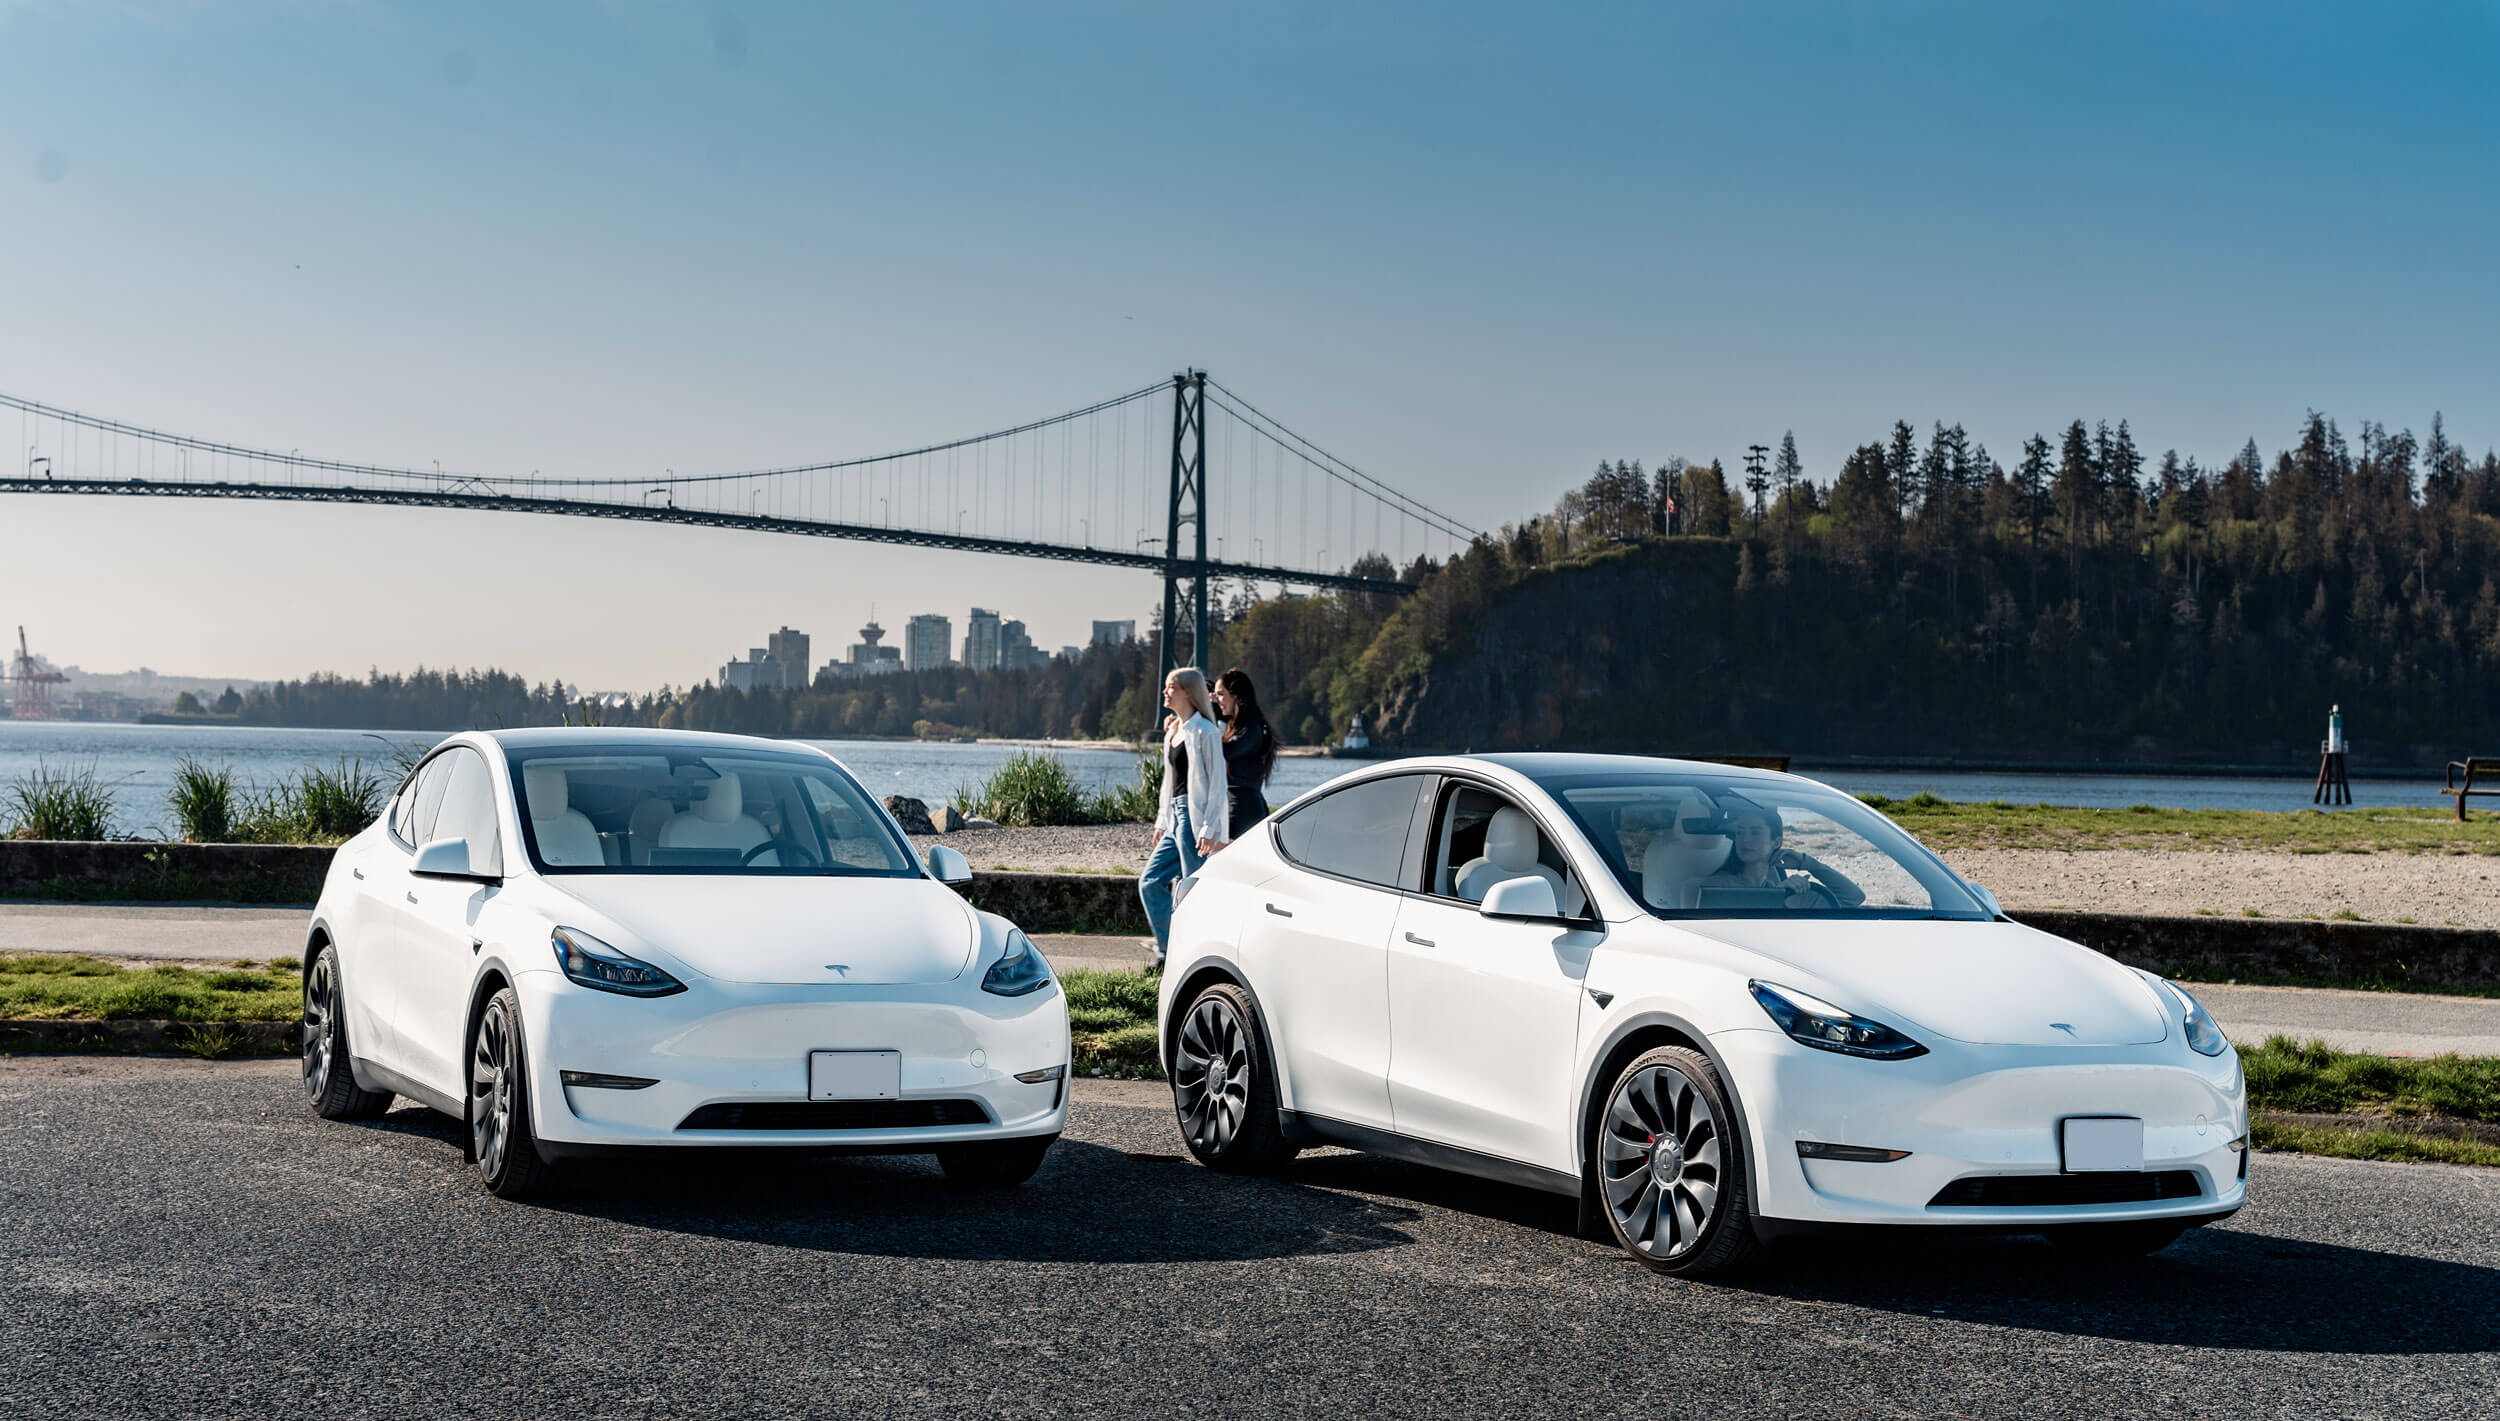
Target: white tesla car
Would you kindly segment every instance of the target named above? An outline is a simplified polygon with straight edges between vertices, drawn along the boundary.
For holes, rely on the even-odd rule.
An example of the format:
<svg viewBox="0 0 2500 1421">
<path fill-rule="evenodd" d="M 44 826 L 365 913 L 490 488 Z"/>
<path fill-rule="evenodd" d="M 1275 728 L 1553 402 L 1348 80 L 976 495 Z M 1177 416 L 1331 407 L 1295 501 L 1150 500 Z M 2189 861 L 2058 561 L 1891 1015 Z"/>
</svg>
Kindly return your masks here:
<svg viewBox="0 0 2500 1421">
<path fill-rule="evenodd" d="M 892 817 L 829 755 L 777 741 L 665 731 L 549 729 L 456 735 L 431 751 L 375 823 L 340 848 L 315 911 L 306 955 L 303 1083 L 326 1118 L 373 1117 L 401 1094 L 466 1122 L 470 1152 L 489 1189 L 510 1198 L 542 1189 L 564 1162 L 621 1147 L 830 1147 L 863 1152 L 934 1153 L 955 1181 L 1003 1187 L 1029 1178 L 1063 1127 L 1070 1046 L 1064 994 L 1026 935 L 952 890 L 971 876 L 960 853 L 936 846 L 924 870 Z"/>
<path fill-rule="evenodd" d="M 1834 1226 L 1875 1224 L 2035 1233 L 2097 1249 L 2148 1251 L 2241 1207 L 2246 1191 L 2248 1113 L 2239 1060 L 2218 1027 L 2179 986 L 2004 918 L 1993 899 L 1868 806 L 1809 779 L 1698 762 L 1536 753 L 1401 760 L 1314 790 L 1206 862 L 1177 909 L 1159 1009 L 1180 1128 L 1197 1159 L 1220 1169 L 1273 1169 L 1306 1144 L 1347 1146 L 1577 1196 L 1635 1259 L 1664 1272 L 1699 1274 L 1738 1263 L 1760 1242 Z"/>
</svg>

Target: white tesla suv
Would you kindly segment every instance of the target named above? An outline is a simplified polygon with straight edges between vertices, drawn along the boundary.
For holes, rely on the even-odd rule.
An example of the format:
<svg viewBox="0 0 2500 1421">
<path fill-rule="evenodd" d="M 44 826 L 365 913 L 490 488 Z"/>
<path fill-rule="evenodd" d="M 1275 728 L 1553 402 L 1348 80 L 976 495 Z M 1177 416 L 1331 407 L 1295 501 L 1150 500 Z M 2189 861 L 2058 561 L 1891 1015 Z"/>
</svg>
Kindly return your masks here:
<svg viewBox="0 0 2500 1421">
<path fill-rule="evenodd" d="M 933 847 L 924 870 L 892 817 L 829 755 L 785 742 L 665 731 L 545 729 L 457 735 L 437 746 L 401 787 L 381 819 L 339 849 L 313 917 L 306 957 L 302 1079 L 316 1111 L 331 1119 L 377 1116 L 400 1094 L 466 1122 L 470 1154 L 492 1192 L 512 1198 L 541 1190 L 565 1162 L 620 1148 L 797 1147 L 935 1154 L 953 1180 L 1010 1186 L 1031 1176 L 1064 1124 L 1069 1041 L 1064 994 L 1026 935 L 953 891 L 971 877 L 959 852 Z"/>
<path fill-rule="evenodd" d="M 1831 1226 L 1877 1224 L 2037 1233 L 2100 1250 L 2149 1251 L 2241 1207 L 2246 1191 L 2248 1111 L 2237 1053 L 2181 987 L 2001 916 L 1993 898 L 1856 799 L 1797 776 L 1662 759 L 1534 754 L 1402 760 L 1322 787 L 1206 862 L 1177 909 L 1160 1005 L 1163 1055 L 1187 1147 L 1213 1168 L 1274 1169 L 1307 1144 L 1343 1145 L 1573 1195 L 1637 1260 L 1665 1272 L 1697 1274 L 1736 1264 L 1762 1242 Z"/>
</svg>

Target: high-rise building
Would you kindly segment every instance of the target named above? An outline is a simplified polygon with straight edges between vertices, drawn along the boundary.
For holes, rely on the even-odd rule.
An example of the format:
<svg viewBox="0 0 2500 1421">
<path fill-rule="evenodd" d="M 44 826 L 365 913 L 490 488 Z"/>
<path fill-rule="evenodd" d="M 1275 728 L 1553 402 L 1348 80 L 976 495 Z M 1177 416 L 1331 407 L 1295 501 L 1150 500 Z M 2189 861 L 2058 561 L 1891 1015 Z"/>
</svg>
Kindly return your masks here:
<svg viewBox="0 0 2500 1421">
<path fill-rule="evenodd" d="M 885 629 L 873 620 L 873 612 L 871 621 L 860 629 L 861 641 L 850 646 L 846 661 L 830 664 L 836 674 L 856 676 L 881 674 L 903 669 L 903 648 L 880 645 Z"/>
<path fill-rule="evenodd" d="M 1095 620 L 1092 624 L 1091 646 L 1119 645 L 1136 640 L 1136 621 L 1132 619 L 1118 620 Z"/>
<path fill-rule="evenodd" d="M 999 639 L 999 665 L 1004 670 L 1038 670 L 1047 664 L 1048 655 L 1034 646 L 1024 623 L 1020 620 L 1008 620 L 1001 624 Z"/>
<path fill-rule="evenodd" d="M 952 639 L 951 620 L 942 614 L 922 614 L 912 617 L 907 625 L 904 649 L 904 665 L 914 671 L 940 669 L 952 664 L 950 654 Z"/>
<path fill-rule="evenodd" d="M 772 658 L 766 648 L 750 648 L 744 661 L 732 660 L 721 668 L 720 678 L 721 686 L 747 692 L 766 689 L 783 689 L 791 685 L 782 663 Z"/>
<path fill-rule="evenodd" d="M 1058 652 L 1059 658 L 1070 662 L 1078 661 L 1082 654 L 1082 648 L 1071 645 L 1063 645 Z"/>
<path fill-rule="evenodd" d="M 972 671 L 986 671 L 1000 669 L 1000 616 L 995 610 L 973 607 L 969 612 L 963 655 L 963 666 Z"/>
<path fill-rule="evenodd" d="M 783 668 L 783 685 L 796 688 L 808 686 L 812 679 L 812 664 L 810 660 L 810 638 L 806 633 L 794 630 L 785 625 L 768 636 L 767 654 Z"/>
</svg>

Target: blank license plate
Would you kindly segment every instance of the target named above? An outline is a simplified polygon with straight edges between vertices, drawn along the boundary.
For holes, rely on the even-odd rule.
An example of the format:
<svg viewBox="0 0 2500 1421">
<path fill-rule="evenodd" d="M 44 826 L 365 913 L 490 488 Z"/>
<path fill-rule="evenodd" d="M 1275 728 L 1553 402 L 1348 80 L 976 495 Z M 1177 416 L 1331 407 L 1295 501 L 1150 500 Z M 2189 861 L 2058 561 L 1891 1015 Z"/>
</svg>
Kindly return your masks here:
<svg viewBox="0 0 2500 1421">
<path fill-rule="evenodd" d="M 808 1058 L 809 1099 L 818 1100 L 894 1099 L 899 1096 L 900 1053 L 896 1051 L 850 1050 L 824 1050 L 811 1052 Z"/>
<path fill-rule="evenodd" d="M 2100 1172 L 2140 1172 L 2144 1166 L 2143 1121 L 2139 1118 L 2125 1117 L 2069 1118 L 2062 1123 L 2063 1169 L 2069 1173 Z"/>
</svg>

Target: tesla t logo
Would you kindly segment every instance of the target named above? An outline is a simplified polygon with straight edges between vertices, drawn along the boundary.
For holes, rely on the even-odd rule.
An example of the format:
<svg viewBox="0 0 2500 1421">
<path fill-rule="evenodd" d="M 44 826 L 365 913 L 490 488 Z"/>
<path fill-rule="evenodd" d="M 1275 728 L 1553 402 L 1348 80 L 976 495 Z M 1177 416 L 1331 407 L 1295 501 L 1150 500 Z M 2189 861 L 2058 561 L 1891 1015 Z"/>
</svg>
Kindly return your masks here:
<svg viewBox="0 0 2500 1421">
<path fill-rule="evenodd" d="M 2075 1029 L 2070 1023 L 2054 1022 L 2049 1024 L 2053 1028 L 2067 1033 L 2070 1037 L 2075 1035 Z"/>
<path fill-rule="evenodd" d="M 825 965 L 825 969 L 845 977 L 850 969 L 848 964 L 832 963 Z"/>
</svg>

